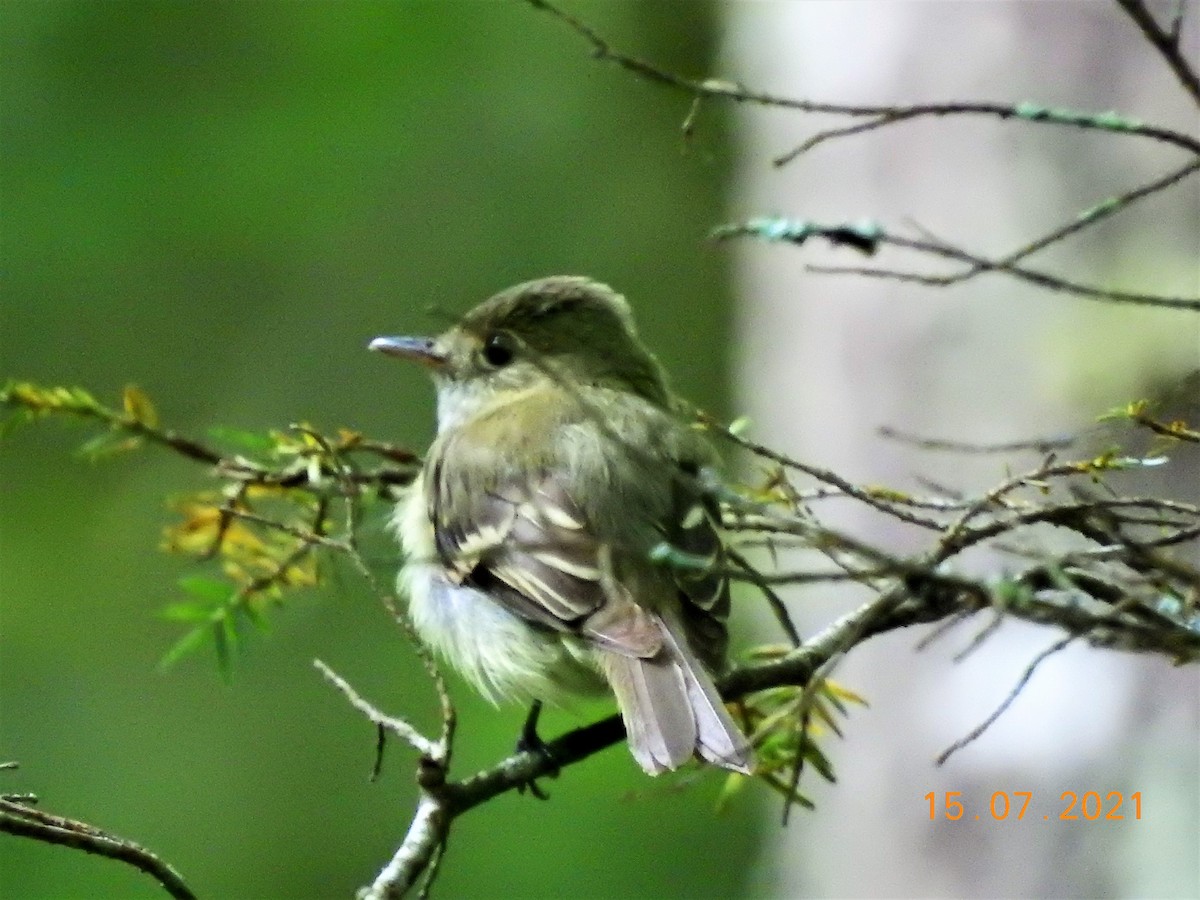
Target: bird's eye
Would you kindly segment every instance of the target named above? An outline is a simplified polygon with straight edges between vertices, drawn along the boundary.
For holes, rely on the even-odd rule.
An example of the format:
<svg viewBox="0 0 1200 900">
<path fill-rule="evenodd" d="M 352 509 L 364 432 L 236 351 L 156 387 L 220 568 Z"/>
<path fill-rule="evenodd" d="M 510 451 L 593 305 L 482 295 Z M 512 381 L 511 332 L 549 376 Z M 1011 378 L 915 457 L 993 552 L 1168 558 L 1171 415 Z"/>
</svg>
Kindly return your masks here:
<svg viewBox="0 0 1200 900">
<path fill-rule="evenodd" d="M 508 365 L 514 358 L 514 349 L 511 339 L 503 333 L 491 334 L 485 341 L 482 350 L 482 356 L 489 365 L 498 368 Z"/>
</svg>

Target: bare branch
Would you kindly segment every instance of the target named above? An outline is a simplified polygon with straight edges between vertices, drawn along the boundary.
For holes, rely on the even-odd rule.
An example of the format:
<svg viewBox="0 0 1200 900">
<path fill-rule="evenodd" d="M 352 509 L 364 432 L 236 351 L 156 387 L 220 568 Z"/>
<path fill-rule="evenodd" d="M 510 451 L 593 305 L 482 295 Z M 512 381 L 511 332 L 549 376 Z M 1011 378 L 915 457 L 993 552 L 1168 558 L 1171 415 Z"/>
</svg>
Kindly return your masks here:
<svg viewBox="0 0 1200 900">
<path fill-rule="evenodd" d="M 994 443 L 976 443 L 956 440 L 922 437 L 888 426 L 883 426 L 878 429 L 879 436 L 924 450 L 945 451 L 956 453 L 977 454 L 1012 453 L 1026 450 L 1044 454 L 1068 449 L 1076 443 L 1077 436 L 1060 436 Z"/>
<path fill-rule="evenodd" d="M 434 741 L 421 734 L 413 725 L 406 720 L 386 715 L 356 692 L 352 686 L 323 662 L 318 659 L 313 661 L 314 666 L 326 680 L 346 696 L 350 703 L 372 723 L 396 735 L 413 747 L 417 752 L 432 759 L 439 759 L 443 749 Z"/>
<path fill-rule="evenodd" d="M 771 219 L 760 218 L 720 227 L 713 232 L 713 239 L 720 240 L 741 236 L 752 236 L 771 241 L 780 241 L 799 245 L 814 237 L 825 239 L 836 245 L 847 245 L 849 233 L 857 234 L 870 245 L 869 253 L 882 244 L 967 264 L 965 271 L 948 275 L 936 275 L 897 269 L 854 266 L 808 266 L 809 271 L 833 274 L 851 274 L 942 287 L 958 283 L 987 272 L 1001 272 L 1044 288 L 1094 300 L 1200 312 L 1200 297 L 1175 297 L 1104 289 L 1074 281 L 1042 271 L 1016 265 L 1001 259 L 989 259 L 931 238 L 910 238 L 887 231 L 875 223 L 824 225 L 803 220 Z M 1189 167 L 1189 173 L 1200 167 L 1198 163 Z"/>
<path fill-rule="evenodd" d="M 1077 215 L 1073 220 L 1014 251 L 997 262 L 997 266 L 1010 266 L 1035 253 L 1089 227 L 1127 208 L 1140 200 L 1165 190 L 1200 170 L 1200 159 L 1196 159 L 1167 174 L 1115 197 L 1108 198 Z"/>
<path fill-rule="evenodd" d="M 358 893 L 361 900 L 389 900 L 400 897 L 410 889 L 431 864 L 447 837 L 450 821 L 447 817 L 447 811 L 435 797 L 426 794 L 421 797 L 405 838 L 395 854 L 370 885 Z"/>
<path fill-rule="evenodd" d="M 1170 30 L 1165 30 L 1159 26 L 1141 0 L 1116 0 L 1117 3 L 1136 24 L 1148 41 L 1163 57 L 1182 86 L 1193 98 L 1196 103 L 1200 106 L 1200 79 L 1181 52 L 1179 42 L 1183 14 L 1182 3 L 1176 10 Z"/>
<path fill-rule="evenodd" d="M 175 869 L 152 852 L 137 844 L 79 821 L 49 814 L 5 796 L 0 798 L 0 831 L 33 839 L 45 843 L 61 845 L 123 862 L 154 878 L 168 894 L 180 900 L 195 900 L 195 895 Z"/>
<path fill-rule="evenodd" d="M 741 570 L 738 575 L 756 586 L 763 595 L 792 646 L 799 647 L 802 640 L 782 598 L 773 590 L 768 582 L 747 559 L 735 550 L 729 549 L 725 551 Z"/>
<path fill-rule="evenodd" d="M 545 0 L 525 0 L 530 6 L 548 13 L 580 35 L 591 45 L 593 57 L 616 65 L 646 80 L 672 88 L 693 97 L 704 97 L 791 110 L 803 113 L 819 113 L 869 119 L 868 121 L 804 142 L 810 147 L 831 137 L 857 134 L 916 118 L 958 116 L 984 116 L 1005 120 L 1017 120 L 1139 136 L 1179 147 L 1200 155 L 1200 140 L 1173 130 L 1147 125 L 1110 113 L 1092 114 L 1046 107 L 1030 103 L 1007 104 L 986 102 L 957 102 L 903 106 L 880 106 L 837 104 L 790 98 L 746 88 L 734 82 L 718 79 L 693 80 L 661 69 L 646 61 L 617 51 L 590 26 Z M 776 159 L 776 165 L 783 165 L 804 151 L 800 148 Z"/>
<path fill-rule="evenodd" d="M 1039 665 L 1050 656 L 1060 651 L 1076 638 L 1073 634 L 1055 642 L 1036 656 L 1026 667 L 1017 682 L 1003 700 L 983 722 L 973 728 L 964 736 L 954 742 L 936 758 L 936 764 L 941 767 L 956 752 L 975 741 L 1003 715 L 1027 685 Z"/>
</svg>

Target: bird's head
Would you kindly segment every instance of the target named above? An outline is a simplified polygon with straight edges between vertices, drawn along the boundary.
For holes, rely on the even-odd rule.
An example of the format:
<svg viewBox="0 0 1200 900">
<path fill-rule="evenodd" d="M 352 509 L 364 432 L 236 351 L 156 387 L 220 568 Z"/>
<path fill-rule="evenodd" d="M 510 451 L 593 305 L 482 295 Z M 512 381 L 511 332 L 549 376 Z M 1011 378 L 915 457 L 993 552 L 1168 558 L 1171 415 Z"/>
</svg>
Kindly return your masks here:
<svg viewBox="0 0 1200 900">
<path fill-rule="evenodd" d="M 629 392 L 664 408 L 669 402 L 665 376 L 659 364 L 639 340 L 627 301 L 607 286 L 583 277 L 557 276 L 525 282 L 494 295 L 463 316 L 458 323 L 437 337 L 379 337 L 369 343 L 372 350 L 416 361 L 430 370 L 437 386 L 440 428 L 464 419 L 506 392 L 521 392 L 550 382 L 567 387 L 594 386 Z"/>
</svg>

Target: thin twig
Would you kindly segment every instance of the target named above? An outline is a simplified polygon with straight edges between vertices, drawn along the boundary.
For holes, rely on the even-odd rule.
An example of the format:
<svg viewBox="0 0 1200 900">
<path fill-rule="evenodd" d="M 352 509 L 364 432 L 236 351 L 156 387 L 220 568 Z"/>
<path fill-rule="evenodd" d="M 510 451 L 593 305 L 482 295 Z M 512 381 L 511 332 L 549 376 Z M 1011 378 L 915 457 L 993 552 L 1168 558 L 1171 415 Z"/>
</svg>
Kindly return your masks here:
<svg viewBox="0 0 1200 900">
<path fill-rule="evenodd" d="M 936 758 L 936 765 L 941 766 L 955 753 L 976 740 L 1002 716 L 1016 699 L 1031 679 L 1038 666 L 1047 658 L 1063 649 L 1077 637 L 1073 635 L 1068 635 L 1054 643 L 1039 653 L 1025 668 L 1017 682 L 1002 701 L 989 716 L 963 736 L 955 741 Z"/>
<path fill-rule="evenodd" d="M 341 692 L 358 711 L 374 724 L 389 731 L 402 739 L 422 755 L 436 760 L 441 752 L 437 741 L 427 738 L 410 723 L 403 719 L 387 715 L 361 696 L 350 684 L 319 659 L 315 659 L 313 665 L 327 681 Z"/>
<path fill-rule="evenodd" d="M 1178 10 L 1169 32 L 1161 28 L 1140 0 L 1116 0 L 1117 3 L 1136 24 L 1150 44 L 1160 53 L 1180 83 L 1196 102 L 1200 106 L 1200 79 L 1181 53 L 1179 45 L 1179 30 L 1182 19 L 1182 8 Z"/>
<path fill-rule="evenodd" d="M 762 576 L 744 556 L 731 548 L 726 548 L 726 553 L 744 572 L 747 580 L 756 586 L 767 601 L 778 623 L 792 645 L 797 648 L 802 642 L 800 635 L 783 601 Z"/>
<path fill-rule="evenodd" d="M 997 267 L 1011 266 L 1025 258 L 1074 234 L 1091 227 L 1102 220 L 1128 208 L 1138 201 L 1165 190 L 1200 170 L 1200 159 L 1196 159 L 1167 174 L 1115 197 L 1111 197 L 1079 214 L 1071 221 L 1030 242 L 997 261 Z"/>
<path fill-rule="evenodd" d="M 1067 450 L 1077 442 L 1077 436 L 1048 437 L 996 443 L 978 443 L 956 440 L 923 437 L 888 426 L 883 426 L 878 429 L 879 436 L 924 450 L 945 451 L 966 454 L 986 454 L 1018 452 L 1027 450 L 1045 454 L 1050 452 Z"/>
</svg>

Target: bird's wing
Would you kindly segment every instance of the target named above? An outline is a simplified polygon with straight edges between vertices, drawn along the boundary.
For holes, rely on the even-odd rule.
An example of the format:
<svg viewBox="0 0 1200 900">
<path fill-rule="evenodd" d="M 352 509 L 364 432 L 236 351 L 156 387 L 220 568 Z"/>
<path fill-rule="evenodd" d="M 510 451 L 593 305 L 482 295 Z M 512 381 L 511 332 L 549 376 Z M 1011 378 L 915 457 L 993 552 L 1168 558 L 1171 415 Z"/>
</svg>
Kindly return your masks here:
<svg viewBox="0 0 1200 900">
<path fill-rule="evenodd" d="M 555 630 L 580 634 L 607 650 L 642 659 L 659 653 L 664 638 L 654 611 L 664 587 L 672 595 L 670 576 L 652 565 L 648 556 L 654 540 L 664 540 L 690 556 L 719 560 L 721 545 L 714 514 L 697 486 L 692 463 L 657 457 L 649 471 L 642 465 L 611 465 L 611 454 L 629 451 L 615 446 L 604 425 L 585 415 L 542 423 L 542 435 L 531 452 L 528 435 L 506 433 L 506 422 L 523 422 L 528 429 L 529 417 L 509 414 L 480 428 L 461 427 L 431 460 L 431 510 L 439 556 L 451 580 L 472 583 L 528 621 Z M 701 569 L 689 567 L 677 571 L 676 580 L 685 626 L 699 629 L 717 664 L 724 653 L 724 619 L 729 595 L 723 579 Z M 607 518 L 594 497 L 601 489 L 621 496 L 623 522 Z M 636 547 L 617 543 L 631 533 L 646 535 Z M 506 459 L 510 447 L 521 447 L 521 460 Z M 487 454 L 486 466 L 470 465 L 475 454 Z M 467 472 L 490 472 L 482 483 L 467 476 Z M 574 428 L 567 450 L 561 435 Z M 669 421 L 660 413 L 659 426 Z"/>
<path fill-rule="evenodd" d="M 682 552 L 686 563 L 674 569 L 674 579 L 681 602 L 680 613 L 686 635 L 702 660 L 713 671 L 724 669 L 728 640 L 726 625 L 730 610 L 730 584 L 718 502 L 702 490 L 698 472 L 690 464 L 685 466 L 684 476 L 674 482 L 672 512 L 664 527 L 664 539 L 672 547 Z"/>
</svg>

